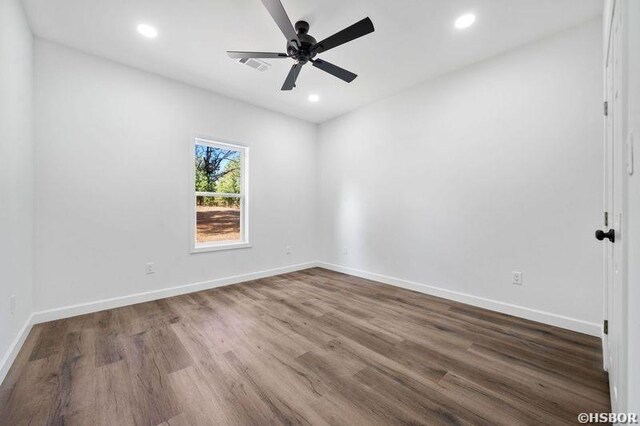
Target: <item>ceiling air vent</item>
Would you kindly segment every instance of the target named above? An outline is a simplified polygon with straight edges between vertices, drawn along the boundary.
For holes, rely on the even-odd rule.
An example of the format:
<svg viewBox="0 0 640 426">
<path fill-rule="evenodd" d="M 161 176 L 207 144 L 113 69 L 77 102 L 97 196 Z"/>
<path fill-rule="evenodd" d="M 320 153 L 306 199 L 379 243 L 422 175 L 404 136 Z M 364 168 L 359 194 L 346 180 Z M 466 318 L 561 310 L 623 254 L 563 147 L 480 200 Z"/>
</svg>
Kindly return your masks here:
<svg viewBox="0 0 640 426">
<path fill-rule="evenodd" d="M 271 65 L 265 62 L 258 59 L 252 58 L 244 58 L 239 60 L 239 62 L 259 71 L 263 72 L 269 69 Z"/>
</svg>

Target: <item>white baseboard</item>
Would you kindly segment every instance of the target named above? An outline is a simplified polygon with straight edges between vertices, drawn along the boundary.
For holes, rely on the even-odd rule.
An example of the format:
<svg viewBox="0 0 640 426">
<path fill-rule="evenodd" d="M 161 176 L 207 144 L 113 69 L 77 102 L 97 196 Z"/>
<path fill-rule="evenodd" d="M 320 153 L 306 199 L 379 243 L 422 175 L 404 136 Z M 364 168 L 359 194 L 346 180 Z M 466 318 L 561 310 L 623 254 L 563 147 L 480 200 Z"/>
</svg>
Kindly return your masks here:
<svg viewBox="0 0 640 426">
<path fill-rule="evenodd" d="M 542 323 L 602 338 L 602 325 L 573 318 L 490 299 L 419 283 L 402 279 L 359 270 L 339 265 L 322 262 L 318 262 L 318 266 L 331 270 L 411 290 L 471 305 L 490 310 Z"/>
<path fill-rule="evenodd" d="M 165 298 L 238 283 L 259 279 L 314 267 L 318 266 L 318 262 L 310 262 L 299 264 L 217 279 L 168 288 L 91 302 L 73 305 L 37 312 L 32 315 L 34 324 L 96 312 Z"/>
<path fill-rule="evenodd" d="M 27 319 L 25 323 L 10 345 L 9 347 L 0 361 L 0 385 L 3 382 L 8 372 L 24 343 L 33 325 L 33 313 Z"/>
<path fill-rule="evenodd" d="M 309 262 L 299 264 L 217 279 L 157 290 L 47 310 L 31 314 L 0 362 L 0 384 L 3 380 L 34 324 L 150 301 L 253 280 L 316 267 L 321 267 L 331 270 L 451 300 L 530 320 L 595 336 L 602 337 L 602 327 L 598 324 L 481 297 L 428 285 L 324 262 Z"/>
</svg>

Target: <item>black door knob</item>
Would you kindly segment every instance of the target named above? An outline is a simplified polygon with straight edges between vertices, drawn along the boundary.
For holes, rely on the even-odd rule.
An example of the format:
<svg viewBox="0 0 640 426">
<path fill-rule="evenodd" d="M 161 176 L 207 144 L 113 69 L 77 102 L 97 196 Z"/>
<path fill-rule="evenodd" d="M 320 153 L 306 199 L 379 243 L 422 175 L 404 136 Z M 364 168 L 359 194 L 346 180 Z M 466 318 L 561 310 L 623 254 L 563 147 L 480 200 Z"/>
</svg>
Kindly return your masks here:
<svg viewBox="0 0 640 426">
<path fill-rule="evenodd" d="M 605 232 L 601 230 L 596 230 L 595 232 L 595 238 L 601 241 L 606 238 L 610 240 L 612 243 L 615 242 L 615 233 L 613 229 L 609 229 L 609 231 Z"/>
</svg>

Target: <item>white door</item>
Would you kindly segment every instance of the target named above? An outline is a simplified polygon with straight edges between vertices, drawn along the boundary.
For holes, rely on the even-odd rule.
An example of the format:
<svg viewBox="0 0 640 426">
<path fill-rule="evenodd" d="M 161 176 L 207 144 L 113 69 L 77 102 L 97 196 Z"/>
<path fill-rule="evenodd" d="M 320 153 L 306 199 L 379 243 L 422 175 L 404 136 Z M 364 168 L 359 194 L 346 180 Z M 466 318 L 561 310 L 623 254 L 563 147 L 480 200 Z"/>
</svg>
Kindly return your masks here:
<svg viewBox="0 0 640 426">
<path fill-rule="evenodd" d="M 618 0 L 614 4 L 610 30 L 607 41 L 605 76 L 605 91 L 607 110 L 605 121 L 605 218 L 604 229 L 597 232 L 596 238 L 604 240 L 605 248 L 605 318 L 607 322 L 608 334 L 604 336 L 604 362 L 609 374 L 612 408 L 612 412 L 621 412 L 627 404 L 622 400 L 626 387 L 626 361 L 624 357 L 626 353 L 625 341 L 626 331 L 626 294 L 625 281 L 623 229 L 624 225 L 623 208 L 624 174 L 626 170 L 626 106 L 624 102 L 624 89 L 622 27 L 623 23 L 621 11 L 622 1 Z"/>
</svg>

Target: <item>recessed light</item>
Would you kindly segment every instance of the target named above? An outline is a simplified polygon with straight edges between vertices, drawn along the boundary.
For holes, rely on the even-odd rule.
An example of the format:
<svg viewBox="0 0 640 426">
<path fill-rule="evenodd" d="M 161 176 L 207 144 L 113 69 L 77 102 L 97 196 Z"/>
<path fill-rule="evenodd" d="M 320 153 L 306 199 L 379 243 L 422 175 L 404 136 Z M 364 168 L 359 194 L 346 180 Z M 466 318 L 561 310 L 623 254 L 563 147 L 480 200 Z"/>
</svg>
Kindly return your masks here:
<svg viewBox="0 0 640 426">
<path fill-rule="evenodd" d="M 311 102 L 318 102 L 320 98 L 319 95 L 315 94 L 311 94 L 310 96 L 309 94 L 308 100 Z"/>
<path fill-rule="evenodd" d="M 465 14 L 457 18 L 455 22 L 455 27 L 458 29 L 464 29 L 469 27 L 475 22 L 476 18 L 474 14 Z"/>
<path fill-rule="evenodd" d="M 158 31 L 153 26 L 146 24 L 139 24 L 137 27 L 137 31 L 142 35 L 145 37 L 150 38 L 156 38 L 158 35 Z"/>
</svg>

